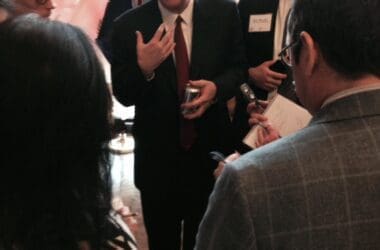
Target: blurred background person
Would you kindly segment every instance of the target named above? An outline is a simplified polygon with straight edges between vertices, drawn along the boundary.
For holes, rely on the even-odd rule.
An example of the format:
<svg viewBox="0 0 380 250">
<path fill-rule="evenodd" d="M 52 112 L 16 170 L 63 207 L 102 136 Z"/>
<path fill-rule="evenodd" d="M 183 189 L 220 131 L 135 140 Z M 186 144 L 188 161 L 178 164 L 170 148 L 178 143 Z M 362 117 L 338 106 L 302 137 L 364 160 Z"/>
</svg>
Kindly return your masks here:
<svg viewBox="0 0 380 250">
<path fill-rule="evenodd" d="M 70 25 L 39 18 L 35 15 L 26 15 L 0 23 L 0 67 L 3 71 L 0 75 L 0 112 L 3 118 L 0 124 L 0 136 L 7 144 L 0 153 L 0 249 L 114 249 L 115 244 L 124 249 L 133 249 L 133 237 L 127 233 L 126 226 L 111 214 L 111 188 L 109 155 L 107 144 L 110 138 L 111 114 L 111 98 L 101 66 L 87 37 L 81 30 Z"/>
<path fill-rule="evenodd" d="M 197 239 L 196 250 L 229 249 L 239 250 L 254 249 L 380 249 L 379 229 L 380 225 L 380 26 L 380 1 L 344 0 L 295 0 L 289 26 L 290 40 L 283 52 L 285 61 L 292 67 L 298 98 L 313 116 L 312 120 L 308 126 L 293 135 L 288 136 L 246 154 L 226 166 L 215 187 L 214 191 L 210 197 L 208 209 L 201 223 Z"/>
<path fill-rule="evenodd" d="M 7 0 L 0 0 L 0 23 L 7 19 L 11 14 L 11 5 L 9 1 Z"/>
<path fill-rule="evenodd" d="M 55 7 L 55 6 L 52 0 L 10 0 L 11 2 L 14 14 L 16 16 L 24 14 L 33 13 L 37 14 L 42 17 L 47 18 L 51 15 L 52 11 Z"/>
</svg>

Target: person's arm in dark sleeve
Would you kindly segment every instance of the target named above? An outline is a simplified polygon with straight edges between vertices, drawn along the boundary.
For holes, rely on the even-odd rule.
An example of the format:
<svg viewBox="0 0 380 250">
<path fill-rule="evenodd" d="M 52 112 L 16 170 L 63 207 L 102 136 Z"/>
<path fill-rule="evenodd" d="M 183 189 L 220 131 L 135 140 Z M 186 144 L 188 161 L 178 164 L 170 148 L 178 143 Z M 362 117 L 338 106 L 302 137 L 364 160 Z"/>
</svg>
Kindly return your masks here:
<svg viewBox="0 0 380 250">
<path fill-rule="evenodd" d="M 113 58 L 111 67 L 113 92 L 118 101 L 124 105 L 128 106 L 130 105 L 134 105 L 140 101 L 144 100 L 149 93 L 151 91 L 154 79 L 150 82 L 147 80 L 137 64 L 136 43 L 136 32 L 132 28 L 126 27 L 128 21 L 116 20 L 112 37 L 112 56 Z"/>
</svg>

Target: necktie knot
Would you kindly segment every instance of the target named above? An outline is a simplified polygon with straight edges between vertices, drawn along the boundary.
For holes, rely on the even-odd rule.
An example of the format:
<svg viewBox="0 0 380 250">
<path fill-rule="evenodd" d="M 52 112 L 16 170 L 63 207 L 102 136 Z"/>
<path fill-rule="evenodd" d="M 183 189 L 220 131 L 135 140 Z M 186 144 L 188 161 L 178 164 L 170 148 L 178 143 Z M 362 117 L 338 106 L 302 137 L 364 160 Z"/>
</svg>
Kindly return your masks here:
<svg viewBox="0 0 380 250">
<path fill-rule="evenodd" d="M 183 21 L 183 19 L 179 14 L 176 19 L 176 25 L 178 25 L 182 23 Z"/>
</svg>

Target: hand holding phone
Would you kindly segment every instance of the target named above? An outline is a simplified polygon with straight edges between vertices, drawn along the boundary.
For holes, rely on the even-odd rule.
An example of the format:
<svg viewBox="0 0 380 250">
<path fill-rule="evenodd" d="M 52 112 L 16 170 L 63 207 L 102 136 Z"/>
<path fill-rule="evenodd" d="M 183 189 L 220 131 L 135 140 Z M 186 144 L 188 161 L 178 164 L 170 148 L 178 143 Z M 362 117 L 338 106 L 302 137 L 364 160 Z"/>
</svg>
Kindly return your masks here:
<svg viewBox="0 0 380 250">
<path fill-rule="evenodd" d="M 272 71 L 274 71 L 278 73 L 281 73 L 286 74 L 287 72 L 287 67 L 283 64 L 281 60 L 277 60 L 276 62 L 269 67 Z"/>
</svg>

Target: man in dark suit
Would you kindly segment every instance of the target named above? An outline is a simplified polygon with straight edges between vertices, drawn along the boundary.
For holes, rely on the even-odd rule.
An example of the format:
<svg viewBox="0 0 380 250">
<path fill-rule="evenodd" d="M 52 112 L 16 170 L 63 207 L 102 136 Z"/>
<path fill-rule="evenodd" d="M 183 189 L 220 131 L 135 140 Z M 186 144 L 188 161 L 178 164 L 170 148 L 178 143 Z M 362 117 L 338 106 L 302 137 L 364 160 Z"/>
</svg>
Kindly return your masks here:
<svg viewBox="0 0 380 250">
<path fill-rule="evenodd" d="M 201 223 L 196 246 L 196 250 L 213 249 L 221 250 L 272 249 L 380 249 L 380 65 L 380 1 L 344 0 L 295 0 L 293 11 L 290 18 L 290 42 L 283 53 L 283 59 L 292 66 L 298 98 L 313 115 L 312 121 L 306 128 L 295 134 L 276 141 L 244 155 L 231 164 L 227 164 L 210 197 L 209 206 Z"/>
<path fill-rule="evenodd" d="M 248 84 L 253 90 L 257 98 L 264 100 L 273 96 L 278 92 L 293 101 L 297 101 L 291 75 L 291 70 L 281 63 L 278 55 L 286 38 L 286 31 L 285 27 L 292 0 L 240 0 L 238 6 L 241 19 L 243 35 L 246 49 L 246 54 L 249 66 L 248 73 Z M 247 103 L 239 91 L 236 93 L 236 105 L 233 122 L 237 150 L 243 153 L 251 149 L 241 142 L 251 128 L 248 123 L 249 115 L 247 112 Z"/>
<path fill-rule="evenodd" d="M 250 84 L 254 87 L 256 95 L 261 99 L 267 99 L 267 93 L 279 88 L 283 82 L 287 77 L 286 72 L 282 71 L 278 68 L 272 68 L 277 60 L 284 40 L 286 39 L 284 29 L 291 4 L 291 0 L 268 0 L 264 1 L 258 0 L 239 0 L 239 10 L 242 22 L 243 35 L 247 50 L 247 55 L 249 66 L 249 78 Z"/>
<path fill-rule="evenodd" d="M 244 80 L 244 48 L 237 8 L 235 2 L 224 0 L 154 0 L 126 13 L 116 20 L 112 44 L 113 49 L 112 82 L 115 96 L 124 105 L 135 105 L 135 115 L 133 131 L 135 142 L 135 184 L 140 189 L 145 223 L 149 240 L 150 249 L 179 249 L 181 240 L 181 224 L 183 220 L 183 249 L 192 249 L 200 220 L 204 213 L 208 198 L 213 186 L 212 172 L 216 165 L 207 155 L 211 150 L 220 149 L 223 145 L 224 138 L 221 132 L 229 121 L 226 102 L 234 93 L 234 89 Z M 185 84 L 190 81 L 192 86 L 200 90 L 200 95 L 195 101 L 185 104 L 182 108 L 197 109 L 193 113 L 182 115 L 181 110 Z"/>
</svg>

